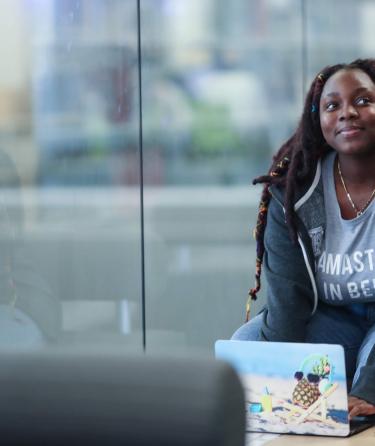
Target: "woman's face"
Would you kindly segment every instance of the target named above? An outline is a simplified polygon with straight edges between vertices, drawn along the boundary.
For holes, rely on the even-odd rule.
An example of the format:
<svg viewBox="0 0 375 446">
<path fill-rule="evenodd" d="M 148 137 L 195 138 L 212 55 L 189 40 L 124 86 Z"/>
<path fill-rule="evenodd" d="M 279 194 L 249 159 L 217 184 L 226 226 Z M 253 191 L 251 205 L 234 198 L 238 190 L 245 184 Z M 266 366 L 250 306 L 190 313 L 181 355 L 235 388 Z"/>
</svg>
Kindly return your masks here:
<svg viewBox="0 0 375 446">
<path fill-rule="evenodd" d="M 339 153 L 354 156 L 364 156 L 370 154 L 375 155 L 375 85 L 367 74 L 359 69 L 344 69 L 337 72 L 330 77 L 325 84 L 322 93 L 320 101 L 320 122 L 323 135 L 327 143 Z"/>
</svg>

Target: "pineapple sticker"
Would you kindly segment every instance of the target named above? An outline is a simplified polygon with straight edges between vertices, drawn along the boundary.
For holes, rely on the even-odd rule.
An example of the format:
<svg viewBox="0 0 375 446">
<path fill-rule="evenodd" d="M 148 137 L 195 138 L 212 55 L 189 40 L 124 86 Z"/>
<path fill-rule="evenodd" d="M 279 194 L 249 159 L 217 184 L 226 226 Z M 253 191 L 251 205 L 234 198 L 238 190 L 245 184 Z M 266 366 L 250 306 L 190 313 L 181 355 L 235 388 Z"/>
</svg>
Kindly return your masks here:
<svg viewBox="0 0 375 446">
<path fill-rule="evenodd" d="M 329 361 L 328 356 L 319 356 L 317 359 L 316 355 L 309 356 L 311 357 L 306 358 L 302 365 L 301 370 L 296 372 L 294 376 L 297 382 L 292 394 L 292 399 L 293 403 L 305 409 L 311 406 L 331 385 L 331 378 L 332 368 Z M 312 360 L 314 361 L 311 370 L 311 372 L 304 376 L 304 370 L 306 367 Z"/>
</svg>

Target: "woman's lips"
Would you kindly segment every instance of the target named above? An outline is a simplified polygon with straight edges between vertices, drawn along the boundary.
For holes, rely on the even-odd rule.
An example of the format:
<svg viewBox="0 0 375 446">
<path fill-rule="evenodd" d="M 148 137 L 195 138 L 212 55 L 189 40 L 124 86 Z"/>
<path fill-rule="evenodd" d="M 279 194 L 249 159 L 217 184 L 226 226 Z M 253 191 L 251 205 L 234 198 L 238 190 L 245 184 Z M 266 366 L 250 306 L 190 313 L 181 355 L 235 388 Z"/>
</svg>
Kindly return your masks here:
<svg viewBox="0 0 375 446">
<path fill-rule="evenodd" d="M 348 138 L 356 136 L 361 132 L 363 131 L 363 128 L 357 127 L 347 127 L 340 130 L 339 130 L 338 134 L 342 135 L 343 137 Z"/>
</svg>

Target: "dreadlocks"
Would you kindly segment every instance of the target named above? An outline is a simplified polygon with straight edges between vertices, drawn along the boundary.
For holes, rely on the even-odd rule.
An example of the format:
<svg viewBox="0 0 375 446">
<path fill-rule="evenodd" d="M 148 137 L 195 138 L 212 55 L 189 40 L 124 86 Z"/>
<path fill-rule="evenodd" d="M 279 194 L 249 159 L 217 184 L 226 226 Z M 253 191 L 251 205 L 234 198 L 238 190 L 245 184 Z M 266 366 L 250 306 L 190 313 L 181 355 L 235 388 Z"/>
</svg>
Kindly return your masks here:
<svg viewBox="0 0 375 446">
<path fill-rule="evenodd" d="M 260 201 L 258 215 L 254 235 L 256 242 L 256 254 L 255 287 L 249 290 L 249 296 L 246 307 L 246 321 L 249 320 L 251 300 L 256 300 L 258 292 L 261 286 L 260 280 L 264 251 L 264 234 L 267 221 L 268 206 L 271 198 L 271 194 L 269 189 L 271 185 L 281 186 L 285 188 L 285 201 L 284 205 L 286 221 L 293 244 L 297 242 L 297 233 L 295 217 L 294 204 L 296 186 L 306 180 L 313 174 L 316 161 L 331 149 L 324 139 L 320 125 L 319 106 L 323 88 L 327 80 L 339 70 L 361 69 L 375 82 L 375 59 L 358 59 L 348 64 L 339 64 L 325 67 L 314 79 L 307 94 L 301 119 L 295 132 L 281 147 L 274 157 L 268 173 L 253 180 L 253 184 L 264 183 Z"/>
</svg>

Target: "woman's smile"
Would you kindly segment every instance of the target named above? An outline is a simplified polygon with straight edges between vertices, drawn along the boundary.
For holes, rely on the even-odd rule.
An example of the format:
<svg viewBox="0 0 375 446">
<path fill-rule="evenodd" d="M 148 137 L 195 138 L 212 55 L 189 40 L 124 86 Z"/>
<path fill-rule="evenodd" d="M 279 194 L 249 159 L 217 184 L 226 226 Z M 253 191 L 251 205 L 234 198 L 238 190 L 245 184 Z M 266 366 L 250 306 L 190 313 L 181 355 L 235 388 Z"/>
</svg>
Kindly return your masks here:
<svg viewBox="0 0 375 446">
<path fill-rule="evenodd" d="M 365 130 L 364 128 L 356 126 L 347 126 L 343 128 L 339 130 L 338 130 L 337 134 L 342 136 L 344 138 L 349 139 L 354 138 L 358 136 L 361 136 L 363 131 Z"/>
</svg>

